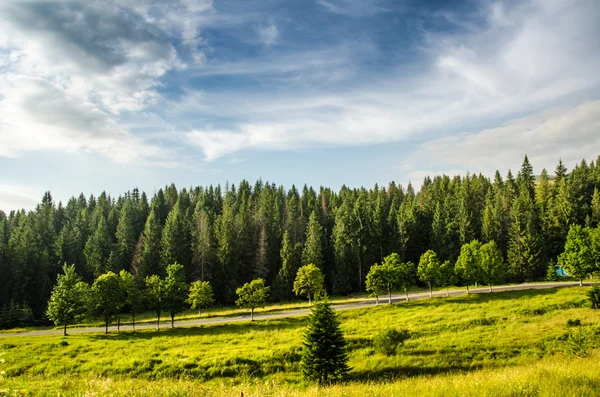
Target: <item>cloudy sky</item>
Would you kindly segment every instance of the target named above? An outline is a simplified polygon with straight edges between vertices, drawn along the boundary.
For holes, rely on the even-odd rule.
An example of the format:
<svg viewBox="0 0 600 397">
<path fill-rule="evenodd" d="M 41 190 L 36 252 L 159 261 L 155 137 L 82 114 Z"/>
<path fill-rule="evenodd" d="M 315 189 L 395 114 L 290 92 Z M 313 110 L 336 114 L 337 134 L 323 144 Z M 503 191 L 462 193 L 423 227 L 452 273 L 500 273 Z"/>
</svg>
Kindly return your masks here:
<svg viewBox="0 0 600 397">
<path fill-rule="evenodd" d="M 47 189 L 60 201 L 83 192 L 87 195 L 108 191 L 115 196 L 136 186 L 150 193 L 173 181 L 180 187 L 262 179 L 285 185 L 371 186 L 391 181 L 420 183 L 425 175 L 517 169 L 527 152 L 538 174 L 542 167 L 553 169 L 560 157 L 570 167 L 582 158 L 595 159 L 600 151 L 600 4 L 597 0 L 464 1 L 420 0 L 127 0 L 96 1 L 2 0 L 0 4 L 0 209 L 32 208 Z"/>
</svg>

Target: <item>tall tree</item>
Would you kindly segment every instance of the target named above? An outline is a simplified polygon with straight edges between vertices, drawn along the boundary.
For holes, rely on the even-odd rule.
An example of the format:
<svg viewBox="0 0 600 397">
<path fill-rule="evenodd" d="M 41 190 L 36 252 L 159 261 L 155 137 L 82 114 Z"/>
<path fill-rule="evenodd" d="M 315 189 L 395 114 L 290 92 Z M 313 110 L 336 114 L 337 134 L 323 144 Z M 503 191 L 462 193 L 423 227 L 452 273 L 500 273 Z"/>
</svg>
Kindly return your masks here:
<svg viewBox="0 0 600 397">
<path fill-rule="evenodd" d="M 169 311 L 171 319 L 171 327 L 174 328 L 174 318 L 176 314 L 182 311 L 185 307 L 186 300 L 188 295 L 188 286 L 186 282 L 186 276 L 184 266 L 176 262 L 175 263 L 169 264 L 166 269 L 166 276 L 162 282 L 162 292 L 163 296 L 162 307 Z"/>
<path fill-rule="evenodd" d="M 480 249 L 481 245 L 478 240 L 474 240 L 469 243 L 462 245 L 460 253 L 455 265 L 455 270 L 457 274 L 466 285 L 467 287 L 467 293 L 469 293 L 469 284 L 476 283 L 482 278 L 480 272 L 481 268 Z"/>
<path fill-rule="evenodd" d="M 569 230 L 564 251 L 559 257 L 559 264 L 572 276 L 579 279 L 581 287 L 582 281 L 588 274 L 594 270 L 595 264 L 595 258 L 589 234 L 589 229 L 581 227 L 580 225 L 573 225 Z"/>
<path fill-rule="evenodd" d="M 490 293 L 492 291 L 492 285 L 497 284 L 504 279 L 506 272 L 501 251 L 500 251 L 493 240 L 487 243 L 482 245 L 479 250 L 480 270 L 479 272 L 482 282 L 488 284 Z"/>
<path fill-rule="evenodd" d="M 296 295 L 306 295 L 310 305 L 312 302 L 312 298 L 322 295 L 324 292 L 324 276 L 320 269 L 315 264 L 309 264 L 301 267 L 298 271 L 294 282 L 293 289 Z"/>
<path fill-rule="evenodd" d="M 113 245 L 105 219 L 100 217 L 99 222 L 94 232 L 88 240 L 85 246 L 85 255 L 88 266 L 92 269 L 96 277 L 109 271 L 114 270 L 109 267 L 109 259 Z"/>
<path fill-rule="evenodd" d="M 94 282 L 91 288 L 91 309 L 92 313 L 102 318 L 105 323 L 105 332 L 108 333 L 108 327 L 111 320 L 119 314 L 124 302 L 124 297 L 119 278 L 114 272 L 109 272 L 99 276 Z"/>
<path fill-rule="evenodd" d="M 430 297 L 432 297 L 432 287 L 435 281 L 439 279 L 440 262 L 436 254 L 433 250 L 429 250 L 421 256 L 417 271 L 420 279 L 424 282 L 428 284 Z"/>
<path fill-rule="evenodd" d="M 302 265 L 313 264 L 322 269 L 323 263 L 323 231 L 321 225 L 319 224 L 317 215 L 315 211 L 310 214 L 306 232 L 306 240 L 302 256 Z"/>
</svg>

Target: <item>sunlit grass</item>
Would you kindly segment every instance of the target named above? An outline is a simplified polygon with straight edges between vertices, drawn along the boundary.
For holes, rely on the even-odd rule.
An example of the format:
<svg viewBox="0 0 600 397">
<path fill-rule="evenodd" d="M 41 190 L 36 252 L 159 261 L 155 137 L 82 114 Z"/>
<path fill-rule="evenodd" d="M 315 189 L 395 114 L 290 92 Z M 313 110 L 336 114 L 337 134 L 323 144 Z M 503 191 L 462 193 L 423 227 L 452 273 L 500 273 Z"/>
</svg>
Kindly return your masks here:
<svg viewBox="0 0 600 397">
<path fill-rule="evenodd" d="M 238 395 L 244 389 L 246 395 L 318 395 L 335 396 L 368 394 L 373 395 L 545 395 L 562 382 L 571 382 L 575 395 L 600 395 L 600 375 L 598 342 L 600 313 L 589 308 L 585 296 L 586 288 L 571 288 L 464 295 L 458 297 L 429 299 L 340 312 L 343 329 L 349 344 L 351 372 L 350 383 L 320 390 L 303 383 L 299 372 L 300 344 L 306 321 L 304 317 L 199 327 L 102 334 L 75 334 L 71 336 L 13 337 L 0 339 L 1 371 L 6 371 L 0 388 L 55 391 L 64 390 L 77 394 L 92 389 L 103 395 L 184 395 L 194 393 L 198 395 Z M 397 356 L 387 357 L 373 350 L 371 338 L 388 327 L 407 329 L 412 335 Z M 568 319 L 581 319 L 581 329 L 591 340 L 588 358 L 575 357 L 567 348 L 566 338 L 570 328 L 565 325 Z"/>
</svg>

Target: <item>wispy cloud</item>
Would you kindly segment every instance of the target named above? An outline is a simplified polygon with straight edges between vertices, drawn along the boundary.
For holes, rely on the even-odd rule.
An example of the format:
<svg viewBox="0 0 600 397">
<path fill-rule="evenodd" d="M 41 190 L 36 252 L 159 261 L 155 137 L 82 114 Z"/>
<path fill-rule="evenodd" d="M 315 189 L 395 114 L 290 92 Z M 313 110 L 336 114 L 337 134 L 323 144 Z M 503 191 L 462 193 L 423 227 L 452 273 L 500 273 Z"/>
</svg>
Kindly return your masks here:
<svg viewBox="0 0 600 397">
<path fill-rule="evenodd" d="M 317 0 L 317 3 L 330 12 L 341 15 L 351 17 L 358 17 L 371 16 L 381 12 L 389 11 L 388 9 L 380 4 L 383 2 L 376 0 Z"/>
<path fill-rule="evenodd" d="M 523 159 L 525 151 L 538 173 L 544 168 L 552 171 L 560 158 L 570 167 L 584 157 L 593 161 L 599 153 L 600 141 L 600 101 L 590 101 L 575 107 L 556 108 L 525 117 L 512 120 L 497 128 L 485 129 L 475 133 L 442 138 L 425 143 L 407 159 L 403 161 L 403 168 L 418 163 L 427 169 L 440 170 L 456 169 L 463 173 L 467 171 L 486 173 L 490 176 L 498 169 L 505 173 L 510 167 L 516 167 Z M 409 175 L 415 177 L 424 176 L 420 170 L 411 169 Z"/>
<path fill-rule="evenodd" d="M 262 25 L 257 28 L 257 33 L 260 41 L 263 45 L 268 46 L 272 46 L 278 43 L 279 35 L 279 31 L 276 25 L 272 24 L 268 24 L 270 25 L 262 26 Z"/>
</svg>

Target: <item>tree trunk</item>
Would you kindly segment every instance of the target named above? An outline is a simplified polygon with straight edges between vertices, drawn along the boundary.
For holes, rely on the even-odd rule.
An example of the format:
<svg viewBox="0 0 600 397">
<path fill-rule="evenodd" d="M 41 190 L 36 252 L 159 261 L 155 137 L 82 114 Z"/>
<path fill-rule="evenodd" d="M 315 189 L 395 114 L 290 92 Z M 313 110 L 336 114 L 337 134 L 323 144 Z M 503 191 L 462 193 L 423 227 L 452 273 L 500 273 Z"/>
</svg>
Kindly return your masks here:
<svg viewBox="0 0 600 397">
<path fill-rule="evenodd" d="M 174 311 L 171 311 L 171 327 L 174 328 L 174 315 L 175 315 Z"/>
<path fill-rule="evenodd" d="M 388 296 L 388 303 L 391 304 L 392 302 L 392 294 L 391 290 L 392 289 L 388 290 L 389 295 Z"/>
<path fill-rule="evenodd" d="M 108 334 L 108 324 L 109 322 L 106 318 L 105 323 L 105 334 Z"/>
<path fill-rule="evenodd" d="M 64 331 L 63 335 L 66 336 L 67 336 L 67 326 L 65 323 L 64 327 Z"/>
<path fill-rule="evenodd" d="M 476 280 L 475 282 L 475 287 L 477 288 L 478 287 L 478 283 Z"/>
<path fill-rule="evenodd" d="M 253 316 L 254 308 L 251 308 L 251 321 L 253 321 Z"/>
<path fill-rule="evenodd" d="M 489 284 L 489 291 L 491 294 L 492 290 L 492 286 L 493 285 Z"/>
<path fill-rule="evenodd" d="M 578 285 L 583 286 L 581 277 L 580 280 L 579 279 L 580 283 L 580 284 Z"/>
<path fill-rule="evenodd" d="M 469 285 L 467 283 L 466 287 L 467 291 L 467 295 L 468 294 L 470 293 L 469 289 Z"/>
<path fill-rule="evenodd" d="M 118 324 L 117 325 L 118 331 L 119 334 L 120 332 L 120 315 L 118 315 L 117 318 L 118 322 L 117 320 Z"/>
<path fill-rule="evenodd" d="M 405 289 L 406 299 L 406 301 L 409 301 L 409 296 L 408 291 L 409 290 Z"/>
<path fill-rule="evenodd" d="M 135 314 L 136 313 L 132 312 L 132 331 L 135 332 Z"/>
<path fill-rule="evenodd" d="M 157 330 L 161 329 L 160 328 L 160 313 L 157 313 Z"/>
<path fill-rule="evenodd" d="M 201 309 L 199 309 L 198 314 L 199 312 L 199 318 L 201 315 Z"/>
<path fill-rule="evenodd" d="M 432 294 L 432 286 L 431 282 L 428 282 L 429 287 L 429 291 L 430 299 L 433 295 Z"/>
<path fill-rule="evenodd" d="M 312 305 L 311 296 L 312 295 L 308 294 L 309 304 L 310 305 Z"/>
<path fill-rule="evenodd" d="M 449 297 L 449 290 L 448 286 L 446 287 L 447 297 Z"/>
<path fill-rule="evenodd" d="M 380 305 L 379 304 L 378 295 L 376 295 L 376 306 Z"/>
</svg>

